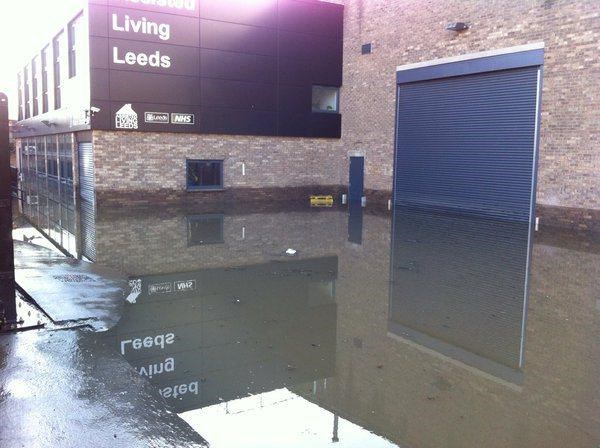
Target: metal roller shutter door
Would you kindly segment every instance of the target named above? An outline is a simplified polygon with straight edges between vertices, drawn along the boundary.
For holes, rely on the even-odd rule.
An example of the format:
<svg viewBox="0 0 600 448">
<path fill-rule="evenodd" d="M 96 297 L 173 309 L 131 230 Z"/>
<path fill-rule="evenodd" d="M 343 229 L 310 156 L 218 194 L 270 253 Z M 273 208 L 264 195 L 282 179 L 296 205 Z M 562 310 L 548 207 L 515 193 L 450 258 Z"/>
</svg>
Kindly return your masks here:
<svg viewBox="0 0 600 448">
<path fill-rule="evenodd" d="M 398 84 L 397 139 L 394 188 L 396 205 L 414 206 L 429 209 L 451 210 L 506 219 L 530 221 L 533 198 L 539 66 L 527 67 Z"/>
<path fill-rule="evenodd" d="M 92 143 L 78 143 L 79 167 L 80 199 L 81 235 L 81 249 L 82 255 L 92 261 L 96 261 L 96 243 L 95 220 L 96 215 L 95 198 L 94 173 L 94 167 L 93 148 Z"/>
</svg>

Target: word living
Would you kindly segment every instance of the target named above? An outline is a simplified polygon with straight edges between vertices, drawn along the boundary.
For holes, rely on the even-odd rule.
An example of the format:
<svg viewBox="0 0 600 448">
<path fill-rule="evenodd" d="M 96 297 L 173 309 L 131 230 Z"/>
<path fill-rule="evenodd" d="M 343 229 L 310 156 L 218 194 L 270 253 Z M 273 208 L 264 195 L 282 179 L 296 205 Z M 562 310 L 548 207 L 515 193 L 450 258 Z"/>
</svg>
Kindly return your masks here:
<svg viewBox="0 0 600 448">
<path fill-rule="evenodd" d="M 125 54 L 121 56 L 122 52 L 116 45 L 113 49 L 113 64 L 128 65 L 148 66 L 158 68 L 167 68 L 171 67 L 171 57 L 166 55 L 161 55 L 160 51 L 158 50 L 153 53 L 149 54 L 141 52 L 136 54 L 135 52 L 129 51 L 125 52 Z"/>
<path fill-rule="evenodd" d="M 173 372 L 175 369 L 175 363 L 174 358 L 170 357 L 161 362 L 150 364 L 147 366 L 142 366 L 137 368 L 139 374 L 146 377 L 151 378 L 156 375 L 159 375 L 163 373 Z"/>
<path fill-rule="evenodd" d="M 126 14 L 121 19 L 117 13 L 112 13 L 112 29 L 119 32 L 144 34 L 157 36 L 161 40 L 166 41 L 170 39 L 170 25 L 166 23 L 159 23 L 147 20 L 145 16 L 140 19 L 135 19 Z"/>
<path fill-rule="evenodd" d="M 175 338 L 174 333 L 168 333 L 166 334 L 160 334 L 153 337 L 152 336 L 148 336 L 141 338 L 130 339 L 121 341 L 120 346 L 121 354 L 125 355 L 129 344 L 130 344 L 130 348 L 137 351 L 138 350 L 146 348 L 159 347 L 160 349 L 164 349 L 166 345 L 174 344 Z"/>
</svg>

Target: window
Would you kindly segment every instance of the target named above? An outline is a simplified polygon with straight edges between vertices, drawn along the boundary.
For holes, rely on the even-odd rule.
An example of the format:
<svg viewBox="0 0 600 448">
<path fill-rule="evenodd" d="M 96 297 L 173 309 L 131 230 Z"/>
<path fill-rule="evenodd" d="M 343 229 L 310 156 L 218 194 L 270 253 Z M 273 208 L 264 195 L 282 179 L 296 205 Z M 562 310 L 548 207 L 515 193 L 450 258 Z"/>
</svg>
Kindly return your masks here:
<svg viewBox="0 0 600 448">
<path fill-rule="evenodd" d="M 41 67 L 42 89 L 42 113 L 48 112 L 48 64 L 47 66 L 48 58 L 48 45 L 42 50 L 41 57 Z"/>
<path fill-rule="evenodd" d="M 22 76 L 20 72 L 18 75 L 18 119 L 20 122 L 23 118 L 23 107 L 24 109 L 23 100 L 23 93 Z"/>
<path fill-rule="evenodd" d="M 339 88 L 335 87 L 317 86 L 313 86 L 312 91 L 312 111 L 315 112 L 338 113 L 339 107 Z"/>
<path fill-rule="evenodd" d="M 211 244 L 218 244 L 224 242 L 224 234 L 223 230 L 224 226 L 224 215 L 220 214 L 216 214 L 214 215 L 193 215 L 187 217 L 188 237 L 188 246 Z"/>
<path fill-rule="evenodd" d="M 31 65 L 32 87 L 32 116 L 37 116 L 39 113 L 38 107 L 39 103 L 38 90 L 38 70 L 37 57 L 32 59 Z"/>
<path fill-rule="evenodd" d="M 187 188 L 190 190 L 198 190 L 223 189 L 223 160 L 187 160 Z"/>
<path fill-rule="evenodd" d="M 69 78 L 75 77 L 77 72 L 76 61 L 77 35 L 78 27 L 80 21 L 81 15 L 69 23 L 67 32 L 68 34 L 68 56 Z"/>
<path fill-rule="evenodd" d="M 30 110 L 31 112 L 30 103 L 30 91 L 29 72 L 27 67 L 25 67 L 23 72 L 24 84 L 24 118 L 30 118 Z"/>
<path fill-rule="evenodd" d="M 60 49 L 60 45 L 62 38 L 62 32 L 54 38 L 52 43 L 53 49 L 53 67 L 54 89 L 54 109 L 60 109 L 61 105 L 61 86 Z"/>
</svg>

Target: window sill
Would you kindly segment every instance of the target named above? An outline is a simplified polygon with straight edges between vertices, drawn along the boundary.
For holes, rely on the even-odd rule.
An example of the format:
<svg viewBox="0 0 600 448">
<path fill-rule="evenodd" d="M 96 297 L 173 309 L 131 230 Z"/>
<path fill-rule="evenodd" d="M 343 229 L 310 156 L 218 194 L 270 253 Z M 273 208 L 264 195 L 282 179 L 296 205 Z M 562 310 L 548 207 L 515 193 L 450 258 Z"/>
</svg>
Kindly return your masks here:
<svg viewBox="0 0 600 448">
<path fill-rule="evenodd" d="M 223 187 L 187 187 L 186 190 L 188 192 L 221 192 L 227 190 Z"/>
</svg>

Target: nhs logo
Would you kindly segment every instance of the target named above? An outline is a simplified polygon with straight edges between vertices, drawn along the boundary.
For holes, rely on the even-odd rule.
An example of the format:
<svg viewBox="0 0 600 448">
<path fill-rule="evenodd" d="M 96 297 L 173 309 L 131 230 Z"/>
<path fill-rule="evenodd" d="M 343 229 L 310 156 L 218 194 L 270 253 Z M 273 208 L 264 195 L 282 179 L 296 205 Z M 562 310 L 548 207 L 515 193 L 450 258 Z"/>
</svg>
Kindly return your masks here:
<svg viewBox="0 0 600 448">
<path fill-rule="evenodd" d="M 196 290 L 196 280 L 187 280 L 183 281 L 176 281 L 174 282 L 175 292 L 181 292 L 192 291 Z"/>
<path fill-rule="evenodd" d="M 194 114 L 182 113 L 171 113 L 171 123 L 174 124 L 184 124 L 193 125 L 195 122 L 195 118 Z"/>
</svg>

